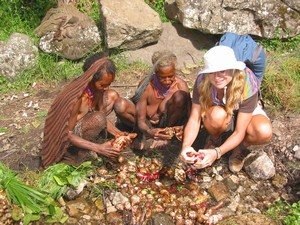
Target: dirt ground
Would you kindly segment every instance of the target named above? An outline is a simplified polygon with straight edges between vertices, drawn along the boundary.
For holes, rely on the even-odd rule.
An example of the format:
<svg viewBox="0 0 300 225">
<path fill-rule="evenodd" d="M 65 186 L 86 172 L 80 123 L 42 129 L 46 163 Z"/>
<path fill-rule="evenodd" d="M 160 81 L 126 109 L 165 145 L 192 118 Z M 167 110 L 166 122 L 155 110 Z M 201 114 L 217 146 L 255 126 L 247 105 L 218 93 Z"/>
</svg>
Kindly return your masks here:
<svg viewBox="0 0 300 225">
<path fill-rule="evenodd" d="M 20 93 L 14 94 L 12 93 L 0 96 L 1 101 L 0 104 L 0 147 L 0 161 L 4 163 L 14 170 L 36 170 L 39 165 L 39 155 L 43 134 L 44 122 L 47 111 L 54 99 L 65 84 L 53 86 L 37 84 L 32 87 L 34 93 Z M 284 176 L 289 180 L 286 186 L 299 200 L 300 184 L 300 166 L 299 159 L 293 157 L 300 145 L 300 140 L 299 135 L 300 115 L 291 113 L 283 114 L 278 114 L 274 115 L 269 115 L 274 127 L 274 134 L 271 142 L 266 145 L 255 147 L 256 150 L 263 150 L 267 152 L 271 159 L 275 162 L 276 168 L 276 172 Z M 112 86 L 115 89 L 124 97 L 129 97 L 133 95 L 138 82 L 143 75 L 143 72 L 136 72 L 136 74 L 119 74 Z M 197 68 L 189 74 L 185 74 L 178 72 L 180 76 L 184 78 L 191 88 L 197 73 Z M 111 120 L 115 119 L 112 114 Z M 265 110 L 268 111 L 268 105 Z"/>
</svg>

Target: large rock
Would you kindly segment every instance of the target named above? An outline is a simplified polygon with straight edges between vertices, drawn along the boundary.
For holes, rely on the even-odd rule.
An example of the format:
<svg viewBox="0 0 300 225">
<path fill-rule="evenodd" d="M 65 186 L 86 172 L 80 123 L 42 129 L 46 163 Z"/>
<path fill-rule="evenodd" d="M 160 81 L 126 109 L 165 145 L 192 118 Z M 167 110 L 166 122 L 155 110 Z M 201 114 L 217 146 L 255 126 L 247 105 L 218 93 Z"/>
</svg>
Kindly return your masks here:
<svg viewBox="0 0 300 225">
<path fill-rule="evenodd" d="M 253 179 L 262 180 L 266 180 L 272 178 L 275 174 L 275 168 L 274 164 L 265 152 L 260 152 L 256 153 L 253 153 L 249 154 L 245 160 L 244 169 L 249 176 Z"/>
<path fill-rule="evenodd" d="M 45 52 L 59 55 L 68 59 L 76 60 L 81 58 L 101 44 L 101 40 L 98 28 L 93 20 L 89 16 L 82 13 L 78 10 L 71 4 L 64 4 L 59 7 L 50 9 L 47 13 L 40 25 L 35 31 L 35 34 L 40 37 L 39 48 Z"/>
<path fill-rule="evenodd" d="M 9 38 L 8 42 L 0 42 L 0 74 L 12 80 L 24 70 L 24 69 L 29 68 L 35 64 L 38 51 L 38 49 L 33 43 L 31 39 L 27 36 L 23 34 L 17 33 L 13 33 Z"/>
<path fill-rule="evenodd" d="M 185 27 L 200 30 L 201 32 L 215 34 L 221 34 L 228 31 L 240 34 L 250 34 L 267 38 L 285 37 L 283 38 L 293 37 L 300 33 L 300 25 L 299 0 L 287 0 L 283 1 L 277 0 L 255 0 L 251 1 L 243 0 L 213 0 L 209 1 L 197 0 L 166 0 L 165 7 L 168 17 L 181 22 Z"/>
<path fill-rule="evenodd" d="M 149 6 L 143 1 L 139 0 L 99 0 L 100 4 L 101 17 L 101 21 L 103 24 L 104 31 L 103 31 L 106 40 L 106 44 L 109 49 L 114 48 L 132 49 L 136 49 L 151 43 L 157 42 L 160 35 L 162 31 L 162 23 L 158 14 Z"/>
<path fill-rule="evenodd" d="M 136 50 L 127 51 L 122 53 L 124 55 L 128 58 L 129 62 L 137 61 L 141 61 L 149 65 L 152 65 L 151 58 L 153 53 L 156 51 L 167 49 L 175 54 L 177 58 L 177 69 L 183 69 L 187 65 L 198 65 L 202 62 L 202 58 L 205 50 L 210 48 L 216 44 L 217 39 L 211 35 L 206 35 L 196 30 L 189 29 L 185 28 L 179 23 L 163 23 L 163 30 L 161 35 L 157 43 L 150 45 L 144 47 Z"/>
</svg>

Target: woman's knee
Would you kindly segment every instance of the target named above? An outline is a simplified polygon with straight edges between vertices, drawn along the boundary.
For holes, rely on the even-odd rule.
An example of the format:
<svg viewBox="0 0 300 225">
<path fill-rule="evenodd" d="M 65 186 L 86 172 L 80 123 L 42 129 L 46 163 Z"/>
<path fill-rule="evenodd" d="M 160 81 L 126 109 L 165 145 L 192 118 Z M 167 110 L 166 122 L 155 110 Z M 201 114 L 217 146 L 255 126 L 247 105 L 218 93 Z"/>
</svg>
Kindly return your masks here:
<svg viewBox="0 0 300 225">
<path fill-rule="evenodd" d="M 127 100 L 123 98 L 119 98 L 115 101 L 114 108 L 115 112 L 119 114 L 123 114 L 122 113 L 126 112 L 127 104 Z"/>
<path fill-rule="evenodd" d="M 272 136 L 272 126 L 270 122 L 266 122 L 268 123 L 262 123 L 257 126 L 257 135 L 261 140 L 263 142 L 267 142 L 271 140 Z"/>
<path fill-rule="evenodd" d="M 271 140 L 272 136 L 272 125 L 270 121 L 265 117 L 261 115 L 257 115 L 259 116 L 254 116 L 249 126 L 250 129 L 249 129 L 252 134 L 251 136 L 252 136 L 256 137 L 257 141 L 257 142 L 264 143 L 265 143 Z"/>
<path fill-rule="evenodd" d="M 212 123 L 223 123 L 223 121 L 225 121 L 228 116 L 228 115 L 223 107 L 219 106 L 213 106 L 206 112 L 205 117 Z"/>
<path fill-rule="evenodd" d="M 111 89 L 109 91 L 108 89 L 105 93 L 105 97 L 109 100 L 107 101 L 112 102 L 118 101 L 116 100 L 120 97 L 119 95 L 115 90 Z"/>
</svg>

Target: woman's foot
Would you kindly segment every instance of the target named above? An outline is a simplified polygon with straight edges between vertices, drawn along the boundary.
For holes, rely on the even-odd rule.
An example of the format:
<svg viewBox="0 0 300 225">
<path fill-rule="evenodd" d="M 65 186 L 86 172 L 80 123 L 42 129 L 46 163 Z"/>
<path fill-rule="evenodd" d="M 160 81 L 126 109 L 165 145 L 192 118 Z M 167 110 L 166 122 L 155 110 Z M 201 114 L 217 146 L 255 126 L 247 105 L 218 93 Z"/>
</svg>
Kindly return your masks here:
<svg viewBox="0 0 300 225">
<path fill-rule="evenodd" d="M 239 145 L 234 150 L 233 148 L 232 153 L 230 157 L 229 158 L 229 168 L 231 172 L 236 173 L 242 170 L 247 152 L 246 148 Z"/>
</svg>

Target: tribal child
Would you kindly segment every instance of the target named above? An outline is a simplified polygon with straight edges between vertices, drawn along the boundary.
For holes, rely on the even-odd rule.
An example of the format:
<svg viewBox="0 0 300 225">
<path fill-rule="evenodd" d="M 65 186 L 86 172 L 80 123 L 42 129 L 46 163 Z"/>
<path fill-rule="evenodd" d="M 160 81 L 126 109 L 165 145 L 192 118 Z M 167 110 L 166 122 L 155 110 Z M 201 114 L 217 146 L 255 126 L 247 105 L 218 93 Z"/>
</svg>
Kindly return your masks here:
<svg viewBox="0 0 300 225">
<path fill-rule="evenodd" d="M 153 54 L 152 59 L 153 67 L 148 76 L 141 81 L 135 95 L 131 98 L 132 102 L 120 97 L 116 102 L 115 106 L 115 110 L 120 121 L 132 127 L 136 126 L 143 135 L 155 139 L 151 147 L 152 148 L 158 148 L 166 145 L 171 136 L 163 132 L 165 127 L 175 127 L 175 132 L 182 133 L 183 126 L 189 116 L 191 101 L 188 87 L 185 81 L 176 76 L 176 63 L 177 59 L 175 55 L 168 51 L 158 51 Z M 140 149 L 144 149 L 143 138 L 140 137 L 134 140 L 140 140 L 132 147 Z"/>
</svg>

